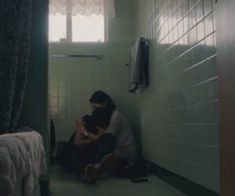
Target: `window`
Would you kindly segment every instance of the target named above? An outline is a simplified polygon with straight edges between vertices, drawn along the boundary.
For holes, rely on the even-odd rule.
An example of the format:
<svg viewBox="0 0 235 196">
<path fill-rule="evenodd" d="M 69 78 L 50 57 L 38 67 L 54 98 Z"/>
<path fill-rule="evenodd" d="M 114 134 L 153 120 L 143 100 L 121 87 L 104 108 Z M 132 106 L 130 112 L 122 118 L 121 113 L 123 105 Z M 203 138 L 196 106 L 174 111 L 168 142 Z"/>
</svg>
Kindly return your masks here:
<svg viewBox="0 0 235 196">
<path fill-rule="evenodd" d="M 105 42 L 105 30 L 104 1 L 106 0 L 50 0 L 49 26 L 49 41 L 52 42 Z"/>
<path fill-rule="evenodd" d="M 66 16 L 62 14 L 58 13 L 54 13 L 56 14 L 50 14 L 49 17 L 49 41 L 56 42 L 57 42 L 68 39 L 67 38 L 67 30 L 66 32 L 67 27 L 66 20 Z"/>
<path fill-rule="evenodd" d="M 72 16 L 72 42 L 86 42 L 84 41 L 91 42 L 104 42 L 104 16 L 102 15 L 97 15 L 93 14 L 90 16 L 89 17 L 85 16 L 79 14 L 79 15 Z"/>
</svg>

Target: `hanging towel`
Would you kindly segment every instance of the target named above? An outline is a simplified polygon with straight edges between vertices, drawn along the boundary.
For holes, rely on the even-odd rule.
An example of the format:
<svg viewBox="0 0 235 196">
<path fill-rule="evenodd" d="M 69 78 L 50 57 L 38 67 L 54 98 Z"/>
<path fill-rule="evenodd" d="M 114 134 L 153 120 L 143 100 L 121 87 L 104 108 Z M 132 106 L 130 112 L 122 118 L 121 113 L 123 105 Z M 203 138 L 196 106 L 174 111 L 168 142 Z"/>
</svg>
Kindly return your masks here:
<svg viewBox="0 0 235 196">
<path fill-rule="evenodd" d="M 130 61 L 129 65 L 130 67 L 130 86 L 128 92 L 134 92 L 142 86 L 147 86 L 149 82 L 148 71 L 148 62 L 149 50 L 148 52 L 149 45 L 148 40 L 144 38 L 139 38 L 131 50 Z"/>
</svg>

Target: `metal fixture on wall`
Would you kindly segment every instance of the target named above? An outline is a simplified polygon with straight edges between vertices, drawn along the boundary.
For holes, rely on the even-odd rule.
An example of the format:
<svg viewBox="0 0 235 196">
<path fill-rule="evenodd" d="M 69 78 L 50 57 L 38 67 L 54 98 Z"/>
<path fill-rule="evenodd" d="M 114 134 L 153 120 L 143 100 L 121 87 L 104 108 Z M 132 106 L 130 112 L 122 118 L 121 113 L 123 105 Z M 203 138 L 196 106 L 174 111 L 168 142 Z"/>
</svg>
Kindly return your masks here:
<svg viewBox="0 0 235 196">
<path fill-rule="evenodd" d="M 50 57 L 59 58 L 97 58 L 95 59 L 99 60 L 103 58 L 103 55 L 90 55 L 76 54 L 51 54 Z"/>
</svg>

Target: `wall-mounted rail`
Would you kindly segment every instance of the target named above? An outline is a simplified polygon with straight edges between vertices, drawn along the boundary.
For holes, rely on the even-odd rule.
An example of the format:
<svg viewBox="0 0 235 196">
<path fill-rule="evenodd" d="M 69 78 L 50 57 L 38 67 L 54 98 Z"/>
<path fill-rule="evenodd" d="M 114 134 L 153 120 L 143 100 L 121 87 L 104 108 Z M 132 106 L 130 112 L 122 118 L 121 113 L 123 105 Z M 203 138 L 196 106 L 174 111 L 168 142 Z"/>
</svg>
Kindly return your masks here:
<svg viewBox="0 0 235 196">
<path fill-rule="evenodd" d="M 50 54 L 50 57 L 57 58 L 97 58 L 95 59 L 99 60 L 103 58 L 103 55 L 91 55 L 77 54 Z"/>
</svg>

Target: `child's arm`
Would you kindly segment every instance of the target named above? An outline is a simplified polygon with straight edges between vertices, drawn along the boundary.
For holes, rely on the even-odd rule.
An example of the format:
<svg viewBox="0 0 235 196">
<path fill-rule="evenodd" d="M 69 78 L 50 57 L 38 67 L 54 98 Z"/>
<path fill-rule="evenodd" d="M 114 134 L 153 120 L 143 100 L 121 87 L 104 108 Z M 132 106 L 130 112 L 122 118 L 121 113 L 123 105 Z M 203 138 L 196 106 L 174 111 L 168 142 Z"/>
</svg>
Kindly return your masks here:
<svg viewBox="0 0 235 196">
<path fill-rule="evenodd" d="M 77 130 L 74 141 L 74 144 L 77 146 L 87 145 L 91 143 L 93 141 L 89 138 L 88 138 L 86 134 L 87 132 L 85 128 L 82 120 L 80 119 L 79 118 L 76 122 L 76 128 Z"/>
<path fill-rule="evenodd" d="M 97 127 L 98 131 L 98 132 L 99 133 L 95 134 L 88 132 L 86 132 L 87 137 L 94 142 L 98 140 L 100 137 L 101 136 L 105 133 L 105 129 L 101 128 L 102 127 Z"/>
<path fill-rule="evenodd" d="M 90 138 L 85 136 L 84 133 L 80 133 L 78 130 L 75 136 L 74 143 L 76 146 L 80 146 L 87 145 L 93 142 L 94 141 Z"/>
<path fill-rule="evenodd" d="M 98 131 L 98 133 L 96 134 L 91 133 L 86 131 L 85 127 L 84 126 L 82 121 L 81 120 L 77 120 L 76 122 L 77 132 L 75 136 L 74 144 L 77 146 L 80 145 L 86 145 L 96 141 L 100 138 L 100 136 L 104 134 L 105 133 L 105 129 L 101 128 L 102 127 L 97 127 Z"/>
</svg>

